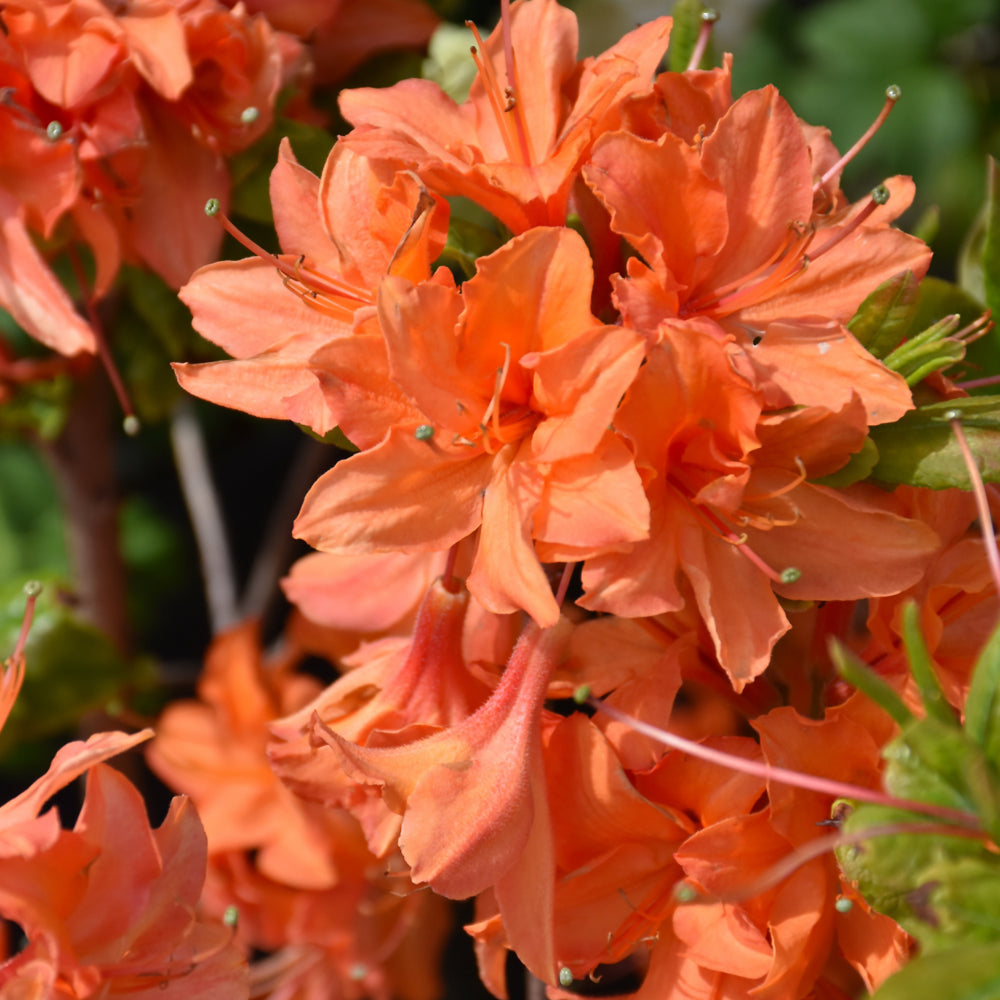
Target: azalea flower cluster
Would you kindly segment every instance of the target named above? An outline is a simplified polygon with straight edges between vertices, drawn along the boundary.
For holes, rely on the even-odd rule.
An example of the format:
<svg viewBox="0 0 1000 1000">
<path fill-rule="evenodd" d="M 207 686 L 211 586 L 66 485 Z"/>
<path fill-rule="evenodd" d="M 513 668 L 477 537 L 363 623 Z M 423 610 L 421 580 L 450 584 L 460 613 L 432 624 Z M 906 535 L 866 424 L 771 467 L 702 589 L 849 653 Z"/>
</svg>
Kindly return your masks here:
<svg viewBox="0 0 1000 1000">
<path fill-rule="evenodd" d="M 921 705 L 904 649 L 914 600 L 948 713 L 963 711 L 974 665 L 1000 613 L 981 527 L 992 496 L 870 482 L 872 438 L 931 398 L 965 396 L 943 376 L 929 382 L 851 330 L 881 290 L 915 287 L 930 265 L 928 246 L 893 225 L 915 195 L 910 178 L 894 177 L 855 201 L 840 186 L 846 165 L 826 130 L 804 123 L 773 86 L 732 97 L 731 60 L 700 70 L 708 24 L 685 71 L 661 71 L 674 23 L 665 16 L 638 27 L 598 57 L 578 59 L 576 17 L 555 0 L 503 0 L 500 24 L 485 40 L 473 29 L 476 79 L 462 104 L 427 79 L 340 92 L 340 112 L 349 124 L 316 177 L 284 139 L 269 182 L 278 253 L 259 246 L 229 219 L 225 159 L 269 128 L 277 90 L 307 57 L 337 49 L 339 17 L 353 18 L 365 51 L 425 36 L 435 18 L 399 0 L 400 31 L 367 37 L 360 5 L 136 3 L 113 15 L 99 2 L 4 4 L 2 129 L 16 130 L 58 183 L 41 184 L 20 160 L 1 163 L 0 196 L 10 202 L 0 242 L 0 302 L 28 332 L 65 354 L 95 350 L 94 333 L 55 278 L 32 237 L 89 245 L 100 298 L 123 260 L 139 262 L 179 289 L 197 331 L 230 358 L 173 366 L 191 395 L 262 418 L 290 421 L 348 448 L 306 494 L 292 531 L 317 551 L 295 563 L 282 586 L 295 611 L 279 643 L 264 650 L 256 621 L 219 634 L 209 650 L 195 699 L 171 704 L 160 717 L 146 760 L 178 797 L 160 829 L 151 831 L 134 788 L 102 761 L 150 735 L 103 734 L 60 750 L 48 776 L 0 810 L 0 916 L 19 925 L 29 943 L 0 966 L 0 997 L 184 991 L 187 996 L 433 1000 L 441 994 L 441 959 L 455 899 L 475 899 L 471 935 L 483 984 L 503 999 L 511 952 L 554 1000 L 572 997 L 587 977 L 640 1000 L 838 1000 L 876 989 L 911 958 L 913 942 L 838 866 L 836 797 L 883 803 L 883 758 L 900 720 L 837 676 L 833 659 L 854 656 L 913 709 Z M 63 830 L 44 800 L 87 771 L 87 797 L 74 830 Z M 205 264 L 225 230 L 253 253 L 246 259 Z M 0 720 L 10 708 L 24 663 L 20 645 L 5 672 Z M 311 655 L 333 663 L 338 678 L 326 687 L 301 665 Z"/>
<path fill-rule="evenodd" d="M 270 127 L 278 90 L 289 80 L 302 56 L 298 41 L 274 30 L 265 18 L 210 0 L 181 4 L 138 1 L 116 11 L 98 0 L 77 0 L 67 3 L 27 0 L 3 4 L 0 44 L 0 209 L 4 221 L 0 246 L 0 303 L 26 332 L 63 355 L 97 351 L 93 326 L 83 319 L 31 236 L 40 236 L 52 249 L 85 247 L 93 264 L 81 297 L 101 300 L 108 292 L 122 262 L 140 263 L 175 288 L 218 253 L 219 233 L 192 204 L 189 194 L 228 196 L 229 178 L 225 158 L 257 141 Z"/>
</svg>

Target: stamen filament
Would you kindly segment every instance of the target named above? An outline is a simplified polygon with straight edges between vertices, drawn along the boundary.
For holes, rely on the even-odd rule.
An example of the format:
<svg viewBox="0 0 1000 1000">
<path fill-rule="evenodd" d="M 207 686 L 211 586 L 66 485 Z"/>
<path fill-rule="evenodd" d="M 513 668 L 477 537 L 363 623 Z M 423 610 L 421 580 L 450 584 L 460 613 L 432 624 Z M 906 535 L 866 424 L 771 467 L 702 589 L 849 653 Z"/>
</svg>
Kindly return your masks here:
<svg viewBox="0 0 1000 1000">
<path fill-rule="evenodd" d="M 960 449 L 967 468 L 975 501 L 979 522 L 982 530 L 987 559 L 996 592 L 1000 595 L 1000 552 L 997 545 L 996 534 L 982 477 L 964 432 L 959 411 L 951 411 L 954 415 L 950 420 L 950 424 Z"/>
<path fill-rule="evenodd" d="M 501 0 L 501 20 L 506 72 L 507 71 L 509 103 L 505 110 L 513 114 L 516 131 L 524 163 L 529 166 L 536 163 L 519 98 L 521 92 L 510 30 L 510 0 Z"/>
<path fill-rule="evenodd" d="M 673 749 L 679 750 L 704 761 L 757 777 L 828 796 L 866 802 L 937 817 L 955 823 L 957 827 L 980 831 L 979 818 L 974 814 L 931 803 L 891 796 L 882 791 L 799 772 L 790 769 L 737 757 L 674 734 L 632 716 L 607 703 L 590 697 L 587 702 L 593 709 L 601 711 L 632 729 Z"/>
<path fill-rule="evenodd" d="M 872 196 L 867 204 L 839 232 L 832 236 L 815 251 L 806 257 L 807 262 L 814 261 L 830 250 L 848 236 L 854 233 L 871 215 L 876 209 L 887 202 L 889 195 L 888 189 L 883 186 L 879 186 L 872 192 Z"/>
<path fill-rule="evenodd" d="M 706 51 L 713 28 L 719 18 L 718 11 L 707 9 L 701 13 L 701 23 L 697 40 L 686 68 L 686 72 L 691 72 L 699 68 Z"/>
<path fill-rule="evenodd" d="M 88 321 L 94 334 L 99 360 L 106 373 L 124 415 L 123 426 L 128 436 L 135 436 L 141 428 L 129 395 L 110 350 L 83 266 L 75 247 L 71 245 L 68 250 L 70 264 L 80 291 Z"/>
<path fill-rule="evenodd" d="M 878 837 L 902 835 L 914 835 L 949 836 L 981 840 L 986 836 L 985 832 L 938 823 L 900 823 L 876 825 L 860 830 L 819 838 L 801 845 L 773 865 L 752 881 L 730 892 L 715 894 L 702 894 L 687 882 L 680 883 L 675 891 L 679 893 L 683 905 L 726 903 L 739 903 L 753 898 L 772 888 L 807 863 L 838 848 L 859 844 Z M 690 897 L 682 891 L 688 887 L 696 894 Z"/>
<path fill-rule="evenodd" d="M 292 265 L 283 255 L 271 254 L 239 230 L 218 207 L 213 198 L 206 208 L 207 214 L 217 216 L 224 229 L 253 254 L 271 264 L 281 273 L 289 290 L 304 299 L 324 295 L 355 302 L 361 307 L 374 304 L 372 293 L 365 289 L 360 289 L 348 283 L 304 265 L 304 258 L 300 255 Z M 326 300 L 323 304 L 331 307 L 340 313 L 349 322 L 353 317 L 354 310 L 340 303 Z M 303 291 L 293 286 L 296 284 L 303 287 Z"/>
<path fill-rule="evenodd" d="M 901 89 L 896 85 L 890 85 L 886 91 L 886 100 L 880 113 L 866 131 L 849 150 L 816 181 L 813 187 L 814 194 L 825 185 L 828 181 L 854 158 L 880 128 L 901 96 Z"/>
</svg>

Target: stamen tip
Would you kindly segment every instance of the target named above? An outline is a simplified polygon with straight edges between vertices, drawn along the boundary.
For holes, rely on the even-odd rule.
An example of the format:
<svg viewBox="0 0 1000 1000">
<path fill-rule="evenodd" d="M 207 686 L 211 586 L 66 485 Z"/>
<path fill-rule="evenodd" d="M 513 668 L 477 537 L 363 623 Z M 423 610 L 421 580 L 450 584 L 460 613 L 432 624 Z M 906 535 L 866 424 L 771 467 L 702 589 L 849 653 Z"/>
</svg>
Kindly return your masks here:
<svg viewBox="0 0 1000 1000">
<path fill-rule="evenodd" d="M 891 193 L 888 187 L 884 184 L 880 184 L 872 190 L 871 196 L 876 205 L 882 206 L 888 202 Z"/>
<path fill-rule="evenodd" d="M 239 914 L 238 908 L 234 905 L 227 906 L 223 915 L 222 921 L 224 925 L 231 928 L 235 928 L 238 924 Z"/>
<path fill-rule="evenodd" d="M 567 988 L 572 985 L 574 978 L 571 970 L 567 967 L 564 966 L 559 969 L 558 978 L 560 986 Z"/>
<path fill-rule="evenodd" d="M 901 88 L 895 84 L 890 84 L 885 91 L 887 100 L 894 102 L 900 99 L 901 95 Z"/>
<path fill-rule="evenodd" d="M 141 421 L 133 414 L 128 414 L 123 420 L 123 428 L 125 433 L 130 437 L 134 437 L 138 435 L 141 429 Z"/>
<path fill-rule="evenodd" d="M 59 121 L 54 120 L 49 122 L 46 128 L 46 136 L 49 141 L 54 142 L 60 139 L 63 134 L 63 126 Z"/>
<path fill-rule="evenodd" d="M 242 124 L 247 125 L 253 124 L 259 119 L 260 113 L 258 108 L 254 106 L 248 106 L 241 112 L 240 119 Z"/>
<path fill-rule="evenodd" d="M 853 908 L 854 904 L 852 900 L 841 897 L 836 900 L 834 905 L 837 912 L 843 914 L 849 913 Z"/>
<path fill-rule="evenodd" d="M 207 216 L 212 217 L 216 216 L 220 210 L 220 203 L 218 198 L 211 198 L 206 202 L 204 211 Z"/>
<path fill-rule="evenodd" d="M 780 575 L 781 584 L 792 584 L 798 582 L 801 578 L 802 572 L 799 568 L 792 566 L 784 568 Z"/>
<path fill-rule="evenodd" d="M 435 431 L 434 426 L 427 424 L 421 424 L 414 430 L 414 435 L 417 440 L 424 441 L 428 441 L 433 438 Z"/>
<path fill-rule="evenodd" d="M 674 886 L 674 894 L 675 898 L 679 903 L 684 904 L 691 903 L 698 899 L 700 894 L 690 883 L 685 882 L 681 882 Z"/>
<path fill-rule="evenodd" d="M 573 701 L 578 705 L 582 705 L 586 703 L 591 696 L 591 689 L 589 685 L 583 684 L 576 688 L 576 689 L 573 693 Z"/>
<path fill-rule="evenodd" d="M 720 15 L 718 11 L 712 8 L 706 8 L 700 15 L 702 22 L 709 24 L 714 24 L 720 19 Z"/>
<path fill-rule="evenodd" d="M 25 596 L 30 599 L 37 598 L 41 593 L 43 589 L 43 585 L 41 581 L 37 580 L 30 580 L 24 583 L 22 590 Z"/>
</svg>

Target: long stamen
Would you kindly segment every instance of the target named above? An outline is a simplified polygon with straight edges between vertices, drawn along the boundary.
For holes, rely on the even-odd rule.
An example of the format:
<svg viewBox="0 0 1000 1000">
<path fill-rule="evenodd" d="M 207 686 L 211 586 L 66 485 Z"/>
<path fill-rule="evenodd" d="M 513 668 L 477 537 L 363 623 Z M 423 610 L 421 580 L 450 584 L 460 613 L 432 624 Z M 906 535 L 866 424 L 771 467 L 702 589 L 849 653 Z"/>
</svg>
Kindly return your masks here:
<svg viewBox="0 0 1000 1000">
<path fill-rule="evenodd" d="M 983 840 L 986 836 L 985 832 L 938 823 L 899 823 L 876 825 L 860 830 L 819 838 L 801 845 L 773 865 L 752 881 L 730 892 L 715 894 L 703 894 L 688 882 L 681 882 L 674 889 L 679 902 L 688 905 L 723 903 L 737 903 L 751 899 L 774 887 L 805 864 L 838 848 L 860 844 L 878 837 L 905 835 L 947 836 Z"/>
<path fill-rule="evenodd" d="M 959 827 L 975 830 L 981 830 L 978 817 L 974 814 L 931 803 L 891 796 L 882 791 L 796 771 L 731 755 L 677 735 L 636 718 L 607 703 L 594 698 L 586 698 L 587 704 L 636 731 L 669 747 L 683 752 L 702 760 L 757 777 L 828 796 L 872 803 L 931 816 L 950 821 Z"/>
<path fill-rule="evenodd" d="M 806 262 L 814 261 L 852 234 L 870 217 L 877 208 L 887 203 L 890 196 L 890 190 L 884 185 L 878 185 L 872 192 L 868 203 L 838 232 L 805 258 Z"/>
<path fill-rule="evenodd" d="M 333 276 L 324 274 L 307 265 L 301 255 L 293 263 L 284 257 L 267 251 L 239 230 L 220 209 L 218 200 L 213 198 L 206 203 L 205 213 L 217 217 L 225 230 L 253 254 L 271 264 L 281 273 L 288 288 L 305 300 L 313 300 L 320 295 L 332 296 L 334 300 L 344 299 L 359 306 L 373 305 L 374 301 L 371 291 L 358 288 Z M 327 298 L 322 301 L 325 311 L 349 322 L 353 319 L 355 308 Z"/>
<path fill-rule="evenodd" d="M 866 131 L 852 147 L 815 182 L 813 189 L 814 194 L 820 189 L 839 171 L 850 162 L 875 134 L 884 122 L 901 96 L 901 89 L 896 85 L 890 85 L 886 91 L 886 100 L 880 113 Z"/>
<path fill-rule="evenodd" d="M 501 0 L 501 21 L 504 46 L 505 65 L 508 81 L 508 100 L 505 110 L 513 115 L 519 145 L 525 165 L 536 163 L 519 98 L 521 92 L 510 30 L 510 0 Z"/>
<path fill-rule="evenodd" d="M 30 581 L 24 585 L 23 590 L 26 598 L 25 609 L 20 630 L 12 654 L 4 661 L 0 676 L 0 729 L 2 729 L 17 698 L 24 680 L 25 668 L 25 648 L 34 616 L 35 606 L 42 589 L 41 584 L 36 581 Z"/>
<path fill-rule="evenodd" d="M 696 502 L 689 492 L 678 483 L 668 478 L 668 482 L 690 505 L 697 516 L 707 522 L 709 528 L 723 540 L 734 546 L 737 550 L 774 583 L 786 585 L 794 582 L 801 576 L 800 571 L 793 567 L 788 567 L 779 572 L 770 567 L 762 558 L 747 545 L 747 535 L 738 534 L 726 525 L 716 513 L 705 506 Z"/>
<path fill-rule="evenodd" d="M 94 334 L 99 360 L 107 375 L 120 406 L 124 414 L 123 427 L 128 436 L 135 436 L 141 428 L 140 422 L 135 413 L 132 402 L 110 350 L 84 269 L 75 248 L 71 245 L 68 252 L 71 267 L 80 291 L 88 321 Z"/>
<path fill-rule="evenodd" d="M 717 318 L 723 317 L 756 304 L 775 292 L 778 287 L 804 270 L 810 261 L 805 252 L 816 233 L 811 227 L 792 226 L 792 239 L 787 239 L 769 260 L 749 273 L 706 297 L 684 306 L 681 311 L 682 315 L 700 313 Z"/>
<path fill-rule="evenodd" d="M 476 44 L 470 49 L 500 132 L 508 158 L 513 163 L 529 165 L 534 163 L 534 153 L 517 98 L 518 91 L 513 49 L 509 31 L 509 4 L 503 3 L 501 19 L 508 86 L 502 87 L 496 75 L 491 61 L 484 53 L 484 45 L 477 27 L 470 20 L 465 23 L 473 34 Z M 513 131 L 509 125 L 513 121 Z"/>
<path fill-rule="evenodd" d="M 686 72 L 691 72 L 699 68 L 706 51 L 714 25 L 719 19 L 719 13 L 712 9 L 705 9 L 701 15 L 701 23 L 697 40 L 686 68 Z"/>
<path fill-rule="evenodd" d="M 963 456 L 970 479 L 979 521 L 983 536 L 987 560 L 996 590 L 1000 595 L 1000 551 L 998 551 L 995 528 L 993 524 L 985 488 L 981 474 L 965 435 L 961 420 L 961 411 L 953 410 L 948 413 L 951 427 Z"/>
</svg>

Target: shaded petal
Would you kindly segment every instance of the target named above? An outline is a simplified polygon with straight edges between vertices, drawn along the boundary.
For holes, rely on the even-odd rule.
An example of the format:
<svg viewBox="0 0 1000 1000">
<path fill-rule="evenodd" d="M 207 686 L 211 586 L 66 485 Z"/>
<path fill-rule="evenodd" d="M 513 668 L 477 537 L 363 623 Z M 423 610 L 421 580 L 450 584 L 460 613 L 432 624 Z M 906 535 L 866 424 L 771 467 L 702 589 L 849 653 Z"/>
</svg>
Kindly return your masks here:
<svg viewBox="0 0 1000 1000">
<path fill-rule="evenodd" d="M 24 225 L 23 212 L 12 197 L 0 190 L 0 304 L 27 333 L 44 344 L 65 355 L 96 351 L 96 341 L 91 327 L 77 312 L 64 288 L 37 250 Z"/>
</svg>

